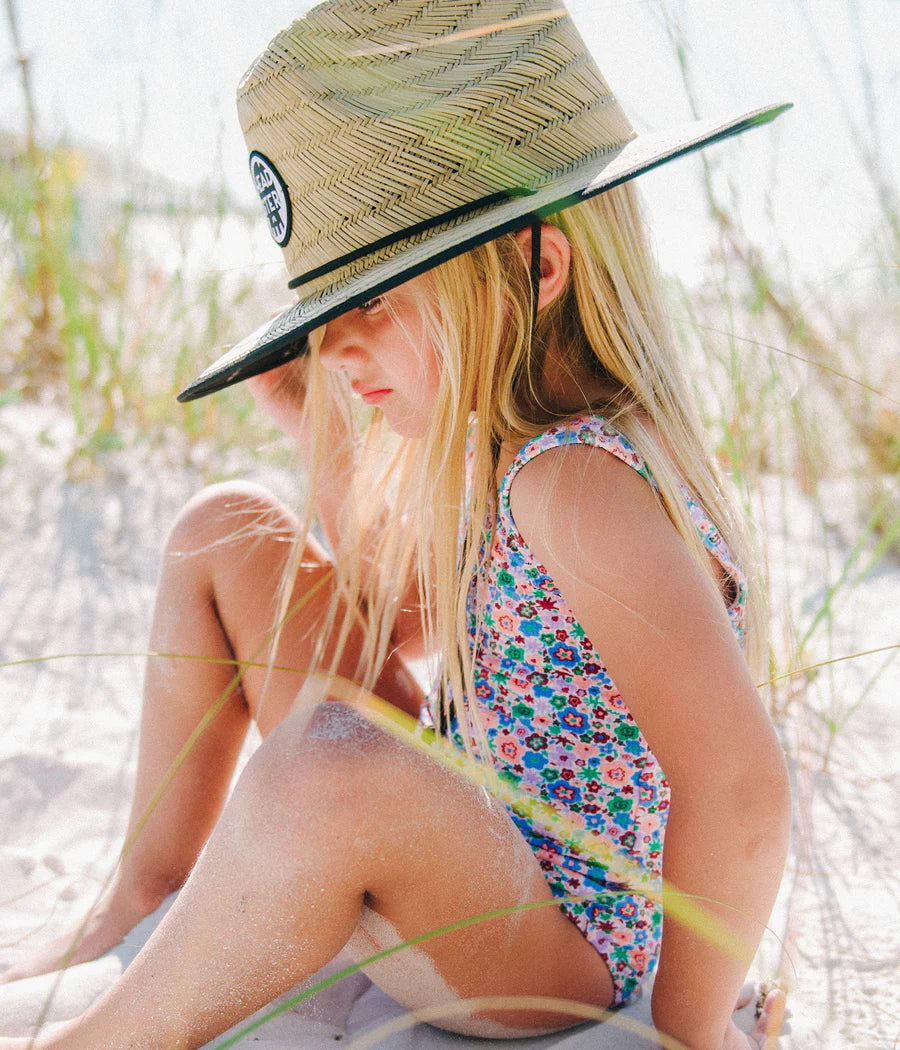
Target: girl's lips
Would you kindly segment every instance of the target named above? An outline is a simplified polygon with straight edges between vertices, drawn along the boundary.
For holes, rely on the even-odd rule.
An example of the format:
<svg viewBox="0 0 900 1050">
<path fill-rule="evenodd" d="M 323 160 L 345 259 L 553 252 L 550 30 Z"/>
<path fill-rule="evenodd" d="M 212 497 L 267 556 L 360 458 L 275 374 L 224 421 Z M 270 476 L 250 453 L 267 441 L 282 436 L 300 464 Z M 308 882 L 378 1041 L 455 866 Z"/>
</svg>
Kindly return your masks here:
<svg viewBox="0 0 900 1050">
<path fill-rule="evenodd" d="M 392 391 L 388 388 L 378 389 L 355 388 L 357 392 L 363 401 L 368 404 L 376 404 L 389 395 Z"/>
</svg>

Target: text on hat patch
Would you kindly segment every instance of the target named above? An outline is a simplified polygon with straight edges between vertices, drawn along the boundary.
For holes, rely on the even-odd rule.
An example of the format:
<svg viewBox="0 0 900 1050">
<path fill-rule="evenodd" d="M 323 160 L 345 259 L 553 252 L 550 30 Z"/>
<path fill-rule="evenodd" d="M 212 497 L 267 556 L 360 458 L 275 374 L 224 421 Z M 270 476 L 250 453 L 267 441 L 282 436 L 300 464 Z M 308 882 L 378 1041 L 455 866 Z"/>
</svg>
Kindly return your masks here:
<svg viewBox="0 0 900 1050">
<path fill-rule="evenodd" d="M 281 248 L 286 245 L 290 237 L 292 225 L 292 215 L 290 199 L 286 185 L 272 162 L 261 153 L 255 151 L 250 154 L 249 160 L 251 175 L 263 206 L 273 239 Z"/>
</svg>

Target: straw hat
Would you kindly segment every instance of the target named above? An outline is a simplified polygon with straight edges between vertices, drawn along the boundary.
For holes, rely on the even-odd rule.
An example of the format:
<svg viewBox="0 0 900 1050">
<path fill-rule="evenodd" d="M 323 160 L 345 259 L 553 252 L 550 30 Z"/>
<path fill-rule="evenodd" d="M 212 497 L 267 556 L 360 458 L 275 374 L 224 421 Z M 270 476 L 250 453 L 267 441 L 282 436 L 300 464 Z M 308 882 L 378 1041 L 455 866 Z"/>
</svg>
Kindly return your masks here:
<svg viewBox="0 0 900 1050">
<path fill-rule="evenodd" d="M 723 121 L 699 121 L 661 133 L 637 136 L 563 6 L 551 0 L 327 0 L 279 34 L 247 72 L 238 89 L 238 112 L 250 153 L 250 169 L 274 240 L 281 246 L 298 302 L 233 347 L 178 396 L 189 401 L 277 366 L 305 352 L 308 331 L 453 256 L 616 185 L 677 156 L 775 118 L 787 105 L 756 109 Z"/>
</svg>

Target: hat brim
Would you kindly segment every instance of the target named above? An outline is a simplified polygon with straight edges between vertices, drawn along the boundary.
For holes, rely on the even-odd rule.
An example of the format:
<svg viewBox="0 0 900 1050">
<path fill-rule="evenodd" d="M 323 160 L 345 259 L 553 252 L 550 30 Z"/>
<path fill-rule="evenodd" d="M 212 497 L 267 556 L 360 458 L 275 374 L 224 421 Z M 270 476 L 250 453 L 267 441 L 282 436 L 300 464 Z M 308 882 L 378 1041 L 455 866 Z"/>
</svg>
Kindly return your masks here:
<svg viewBox="0 0 900 1050">
<path fill-rule="evenodd" d="M 787 103 L 756 109 L 726 121 L 698 121 L 667 131 L 638 135 L 619 150 L 596 157 L 527 196 L 513 197 L 481 212 L 467 216 L 392 255 L 312 296 L 303 298 L 232 347 L 177 396 L 180 403 L 195 400 L 279 366 L 307 352 L 308 332 L 423 272 L 488 241 L 524 226 L 532 215 L 548 215 L 578 203 L 689 152 L 770 121 L 792 106 Z"/>
</svg>

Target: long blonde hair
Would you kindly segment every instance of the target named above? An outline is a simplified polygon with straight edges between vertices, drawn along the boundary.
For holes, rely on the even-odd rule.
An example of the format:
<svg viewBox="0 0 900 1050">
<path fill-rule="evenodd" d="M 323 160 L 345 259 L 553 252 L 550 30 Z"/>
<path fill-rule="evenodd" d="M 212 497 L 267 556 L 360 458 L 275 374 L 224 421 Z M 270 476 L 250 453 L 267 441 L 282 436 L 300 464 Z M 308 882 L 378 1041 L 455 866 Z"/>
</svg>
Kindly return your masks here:
<svg viewBox="0 0 900 1050">
<path fill-rule="evenodd" d="M 355 516 L 342 523 L 341 549 L 335 552 L 335 598 L 327 617 L 343 617 L 344 636 L 354 622 L 363 624 L 365 641 L 358 658 L 357 679 L 370 689 L 391 647 L 402 582 L 417 577 L 420 593 L 430 597 L 421 611 L 425 635 L 440 654 L 440 690 L 447 713 L 471 728 L 462 738 L 485 741 L 477 715 L 464 698 L 473 694 L 467 595 L 494 508 L 498 448 L 519 445 L 561 419 L 543 388 L 545 351 L 553 345 L 574 376 L 588 374 L 602 381 L 610 395 L 566 415 L 602 414 L 641 452 L 654 476 L 660 501 L 713 588 L 722 586 L 685 504 L 681 488 L 685 484 L 716 524 L 737 563 L 752 577 L 754 564 L 741 516 L 711 454 L 675 346 L 634 188 L 626 183 L 546 219 L 565 233 L 572 247 L 571 273 L 566 288 L 551 306 L 541 311 L 532 334 L 532 293 L 528 269 L 513 235 L 506 235 L 443 264 L 421 278 L 431 285 L 423 320 L 441 361 L 441 383 L 428 433 L 422 439 L 390 439 L 377 409 L 358 441 L 359 454 L 351 503 Z M 339 380 L 325 376 L 315 360 L 320 340 L 313 337 L 307 424 L 315 436 L 310 473 L 310 507 L 314 501 L 317 472 L 327 468 L 328 412 L 347 412 Z M 760 594 L 753 588 L 746 611 L 748 656 L 756 671 L 765 648 Z M 324 671 L 335 667 L 339 654 L 319 654 Z"/>
</svg>

